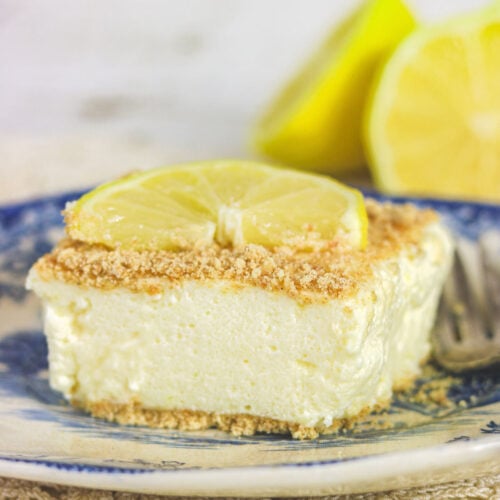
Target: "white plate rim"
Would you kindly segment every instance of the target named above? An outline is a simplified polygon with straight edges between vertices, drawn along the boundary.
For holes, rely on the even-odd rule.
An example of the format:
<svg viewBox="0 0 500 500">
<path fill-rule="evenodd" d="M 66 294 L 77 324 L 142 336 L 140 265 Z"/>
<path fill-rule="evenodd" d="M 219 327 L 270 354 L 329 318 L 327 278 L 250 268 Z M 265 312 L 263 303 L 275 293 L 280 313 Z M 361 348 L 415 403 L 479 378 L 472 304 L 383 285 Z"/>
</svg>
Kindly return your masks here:
<svg viewBox="0 0 500 500">
<path fill-rule="evenodd" d="M 111 489 L 146 493 L 181 494 L 203 494 L 208 491 L 213 495 L 222 495 L 239 491 L 247 495 L 258 495 L 270 490 L 277 492 L 296 488 L 318 490 L 332 489 L 355 484 L 382 482 L 404 475 L 424 473 L 430 469 L 436 470 L 475 464 L 500 458 L 500 438 L 489 436 L 484 438 L 463 442 L 448 443 L 435 446 L 373 455 L 335 462 L 301 463 L 201 469 L 137 471 L 128 470 L 123 473 L 117 469 L 111 472 L 107 469 L 101 471 L 75 465 L 56 462 L 36 463 L 26 460 L 13 461 L 0 458 L 0 475 L 8 477 L 90 488 Z"/>
<path fill-rule="evenodd" d="M 68 485 L 130 491 L 172 494 L 204 494 L 209 490 L 212 495 L 223 495 L 235 491 L 245 495 L 256 495 L 270 489 L 276 493 L 294 488 L 309 488 L 314 491 L 352 485 L 356 482 L 380 482 L 403 475 L 424 473 L 433 468 L 437 470 L 482 463 L 500 457 L 500 436 L 492 435 L 465 442 L 455 442 L 420 448 L 363 456 L 341 461 L 330 461 L 249 466 L 175 470 L 136 470 L 88 466 L 84 464 L 0 458 L 0 475 L 8 477 Z M 493 205 L 445 200 L 419 199 L 420 204 L 450 208 L 461 206 L 483 209 L 499 214 L 500 205 Z M 2 210 L 16 210 L 49 201 L 68 197 L 70 193 L 62 193 L 33 200 L 0 206 Z M 407 197 L 397 201 L 415 201 Z"/>
</svg>

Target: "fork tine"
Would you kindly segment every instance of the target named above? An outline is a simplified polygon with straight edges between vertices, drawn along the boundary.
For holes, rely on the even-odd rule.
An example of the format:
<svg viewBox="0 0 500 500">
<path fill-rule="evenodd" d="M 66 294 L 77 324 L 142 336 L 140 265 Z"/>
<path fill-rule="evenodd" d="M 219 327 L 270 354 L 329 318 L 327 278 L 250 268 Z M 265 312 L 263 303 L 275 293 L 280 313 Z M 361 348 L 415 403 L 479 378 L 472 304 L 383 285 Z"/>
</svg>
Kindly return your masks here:
<svg viewBox="0 0 500 500">
<path fill-rule="evenodd" d="M 445 364 L 450 355 L 456 351 L 458 345 L 461 345 L 464 338 L 464 328 L 463 324 L 466 320 L 465 313 L 465 304 L 467 300 L 462 289 L 465 278 L 465 272 L 461 260 L 455 251 L 454 261 L 449 275 L 444 285 L 440 300 L 438 306 L 434 329 L 435 334 L 433 338 L 435 355 L 439 361 Z"/>
<path fill-rule="evenodd" d="M 468 369 L 470 365 L 470 357 L 471 345 L 466 342 L 473 336 L 468 331 L 468 323 L 470 315 L 467 309 L 468 297 L 468 286 L 465 282 L 466 274 L 462 261 L 456 250 L 452 269 L 444 286 L 438 309 L 433 338 L 434 357 L 446 369 L 454 372 Z"/>
<path fill-rule="evenodd" d="M 482 288 L 477 280 L 478 276 L 479 253 L 477 247 L 464 240 L 457 241 L 455 259 L 453 269 L 453 280 L 454 290 L 452 296 L 449 290 L 444 290 L 454 302 L 448 304 L 452 311 L 458 338 L 463 344 L 473 344 L 478 337 L 483 337 L 487 327 L 485 313 L 484 298 L 482 295 Z"/>
<path fill-rule="evenodd" d="M 485 290 L 486 313 L 488 322 L 488 328 L 490 335 L 497 344 L 500 345 L 500 232 L 492 231 L 483 235 L 479 242 Z"/>
</svg>

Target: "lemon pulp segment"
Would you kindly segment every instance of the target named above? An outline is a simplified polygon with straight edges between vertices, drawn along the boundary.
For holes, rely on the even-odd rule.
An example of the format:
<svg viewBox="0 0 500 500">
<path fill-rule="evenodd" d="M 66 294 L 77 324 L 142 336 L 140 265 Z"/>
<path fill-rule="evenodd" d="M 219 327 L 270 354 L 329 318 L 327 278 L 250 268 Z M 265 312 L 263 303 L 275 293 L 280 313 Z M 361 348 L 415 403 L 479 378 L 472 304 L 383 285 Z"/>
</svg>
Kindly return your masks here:
<svg viewBox="0 0 500 500">
<path fill-rule="evenodd" d="M 404 42 L 387 64 L 374 88 L 371 104 L 367 109 L 366 124 L 366 140 L 370 155 L 370 164 L 379 187 L 390 192 L 500 200 L 500 8 L 496 7 L 415 32 Z"/>
</svg>

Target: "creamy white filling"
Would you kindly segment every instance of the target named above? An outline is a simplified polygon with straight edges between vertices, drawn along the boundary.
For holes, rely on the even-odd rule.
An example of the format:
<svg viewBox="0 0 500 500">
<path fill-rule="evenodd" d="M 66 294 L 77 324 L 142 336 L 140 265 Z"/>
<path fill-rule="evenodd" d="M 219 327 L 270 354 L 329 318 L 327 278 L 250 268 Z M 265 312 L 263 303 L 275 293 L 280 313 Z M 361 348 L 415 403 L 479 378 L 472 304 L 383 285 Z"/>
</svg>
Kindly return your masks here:
<svg viewBox="0 0 500 500">
<path fill-rule="evenodd" d="M 162 292 L 154 296 L 122 289 L 106 291 L 72 285 L 57 281 L 45 282 L 32 270 L 27 284 L 44 300 L 45 332 L 49 343 L 50 385 L 67 397 L 89 401 L 107 400 L 118 403 L 137 401 L 147 408 L 200 410 L 222 413 L 245 413 L 309 425 L 330 425 L 333 419 L 355 415 L 364 408 L 390 398 L 393 385 L 417 374 L 420 362 L 430 353 L 429 336 L 441 287 L 450 266 L 452 244 L 445 231 L 437 223 L 427 227 L 419 247 L 408 247 L 397 256 L 375 264 L 373 278 L 361 286 L 357 294 L 347 299 L 304 305 L 287 296 L 252 286 L 244 286 L 222 281 L 205 282 L 187 281 L 177 286 L 166 285 Z"/>
</svg>

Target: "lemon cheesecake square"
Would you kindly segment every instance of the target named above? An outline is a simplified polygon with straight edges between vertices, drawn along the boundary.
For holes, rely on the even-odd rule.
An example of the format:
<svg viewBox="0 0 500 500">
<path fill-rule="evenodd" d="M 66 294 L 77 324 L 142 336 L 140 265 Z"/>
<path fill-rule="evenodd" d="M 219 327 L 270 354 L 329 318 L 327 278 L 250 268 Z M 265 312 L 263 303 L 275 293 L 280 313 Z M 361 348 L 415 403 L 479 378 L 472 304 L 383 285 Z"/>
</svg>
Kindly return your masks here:
<svg viewBox="0 0 500 500">
<path fill-rule="evenodd" d="M 366 204 L 368 219 L 366 248 L 333 242 L 314 250 L 284 245 L 271 247 L 252 243 L 231 247 L 217 243 L 180 249 L 157 249 L 111 248 L 100 243 L 66 239 L 31 269 L 27 285 L 43 299 L 45 330 L 49 346 L 50 384 L 70 401 L 99 417 L 124 423 L 183 429 L 217 427 L 238 435 L 259 432 L 289 433 L 296 438 L 309 438 L 347 426 L 367 412 L 389 402 L 394 389 L 407 385 L 420 373 L 420 365 L 430 355 L 429 337 L 441 289 L 450 265 L 452 250 L 451 238 L 434 213 L 407 205 L 381 204 L 368 200 Z"/>
</svg>

